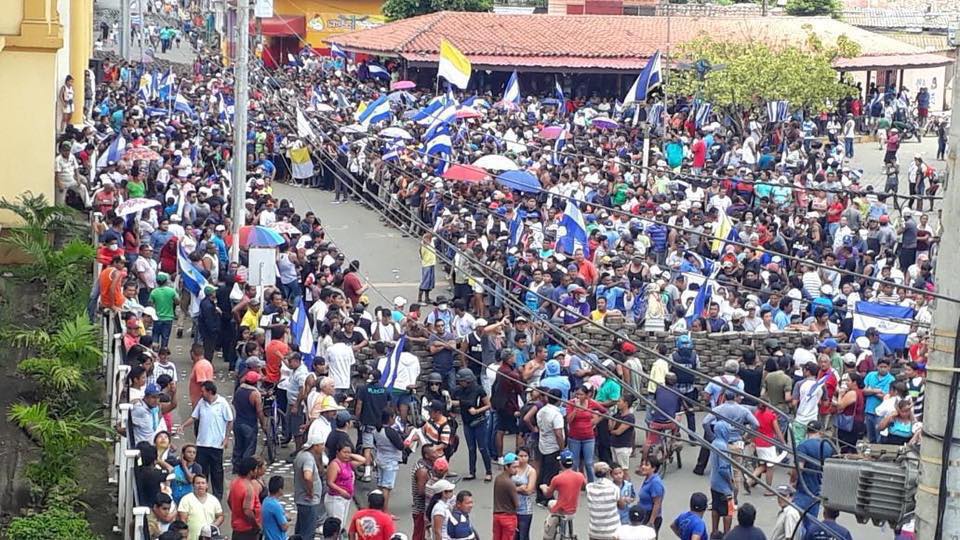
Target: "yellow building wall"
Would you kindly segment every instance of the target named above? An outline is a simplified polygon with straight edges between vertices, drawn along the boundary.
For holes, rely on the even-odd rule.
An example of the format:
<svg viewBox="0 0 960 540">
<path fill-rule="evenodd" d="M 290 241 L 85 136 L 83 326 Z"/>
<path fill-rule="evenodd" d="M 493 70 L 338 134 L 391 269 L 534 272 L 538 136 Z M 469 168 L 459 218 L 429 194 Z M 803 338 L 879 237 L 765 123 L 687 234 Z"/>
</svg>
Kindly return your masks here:
<svg viewBox="0 0 960 540">
<path fill-rule="evenodd" d="M 375 0 L 354 0 L 342 1 L 320 0 L 275 0 L 274 9 L 277 15 L 305 15 L 307 31 L 306 40 L 314 48 L 327 48 L 323 40 L 336 35 L 382 25 L 387 21 L 381 11 L 382 2 Z"/>
<path fill-rule="evenodd" d="M 7 129 L 0 129 L 0 197 L 12 200 L 26 191 L 44 195 L 52 202 L 54 198 L 54 182 L 53 178 L 56 132 L 57 94 L 61 81 L 57 81 L 57 53 L 63 45 L 63 29 L 60 23 L 56 0 L 0 0 L 0 117 Z M 13 214 L 0 212 L 0 226 L 14 224 Z M 82 93 L 78 99 L 82 104 Z"/>
</svg>

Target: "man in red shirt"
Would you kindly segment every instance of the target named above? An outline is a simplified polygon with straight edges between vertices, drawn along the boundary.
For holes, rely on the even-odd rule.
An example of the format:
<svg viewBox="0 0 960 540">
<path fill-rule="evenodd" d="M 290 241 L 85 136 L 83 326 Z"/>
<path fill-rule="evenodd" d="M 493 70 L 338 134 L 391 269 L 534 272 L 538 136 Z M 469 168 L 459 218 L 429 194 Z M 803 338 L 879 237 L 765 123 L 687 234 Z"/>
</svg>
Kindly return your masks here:
<svg viewBox="0 0 960 540">
<path fill-rule="evenodd" d="M 389 540 L 395 532 L 395 527 L 392 517 L 384 511 L 385 499 L 383 492 L 375 489 L 368 494 L 368 508 L 357 511 L 350 521 L 348 530 L 349 540 Z"/>
<path fill-rule="evenodd" d="M 827 354 L 821 353 L 818 360 L 819 366 L 818 380 L 824 379 L 822 398 L 819 405 L 819 413 L 820 419 L 824 426 L 830 426 L 831 417 L 832 403 L 838 384 L 838 377 L 832 366 L 831 357 Z"/>
<path fill-rule="evenodd" d="M 564 449 L 557 458 L 561 463 L 562 471 L 553 478 L 548 486 L 542 483 L 539 487 L 543 494 L 548 497 L 555 495 L 555 499 L 548 503 L 549 511 L 544 527 L 544 538 L 555 538 L 560 521 L 559 515 L 573 516 L 576 512 L 579 498 L 581 491 L 586 485 L 586 478 L 582 473 L 573 470 L 574 456 L 570 450 Z"/>
<path fill-rule="evenodd" d="M 286 327 L 274 327 L 272 331 L 272 338 L 267 344 L 265 348 L 265 379 L 269 382 L 275 384 L 279 382 L 281 373 L 282 360 L 291 351 L 286 342 Z"/>
<path fill-rule="evenodd" d="M 357 260 L 352 260 L 346 272 L 343 277 L 342 288 L 346 297 L 350 302 L 352 306 L 357 306 L 360 297 L 368 287 L 361 282 L 359 275 L 360 262 Z"/>
<path fill-rule="evenodd" d="M 702 134 L 699 131 L 691 147 L 691 151 L 693 155 L 693 161 L 691 171 L 693 175 L 699 175 L 704 167 L 706 162 L 707 148 Z"/>
</svg>

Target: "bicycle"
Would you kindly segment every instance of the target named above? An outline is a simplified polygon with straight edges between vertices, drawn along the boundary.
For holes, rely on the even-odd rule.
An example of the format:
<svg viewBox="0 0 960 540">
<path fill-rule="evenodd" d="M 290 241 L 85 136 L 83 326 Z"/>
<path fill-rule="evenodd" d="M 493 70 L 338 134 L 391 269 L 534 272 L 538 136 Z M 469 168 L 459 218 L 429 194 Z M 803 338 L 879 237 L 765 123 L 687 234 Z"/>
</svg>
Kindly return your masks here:
<svg viewBox="0 0 960 540">
<path fill-rule="evenodd" d="M 556 518 L 557 522 L 553 539 L 556 540 L 577 540 L 577 536 L 574 532 L 572 515 L 561 514 L 551 514 L 547 519 Z"/>
<path fill-rule="evenodd" d="M 659 473 L 661 477 L 665 477 L 668 470 L 668 465 L 672 463 L 676 459 L 677 470 L 682 469 L 682 451 L 684 444 L 680 436 L 679 426 L 676 421 L 663 423 L 655 422 L 650 423 L 650 431 L 648 435 L 648 444 L 652 449 L 656 457 L 660 463 L 660 468 Z"/>
<path fill-rule="evenodd" d="M 267 451 L 267 459 L 269 463 L 275 462 L 277 455 L 277 448 L 283 447 L 283 429 L 285 418 L 285 414 L 278 406 L 275 393 L 277 389 L 272 385 L 264 385 L 262 392 L 262 407 L 267 418 L 268 424 L 265 436 L 265 447 Z"/>
</svg>

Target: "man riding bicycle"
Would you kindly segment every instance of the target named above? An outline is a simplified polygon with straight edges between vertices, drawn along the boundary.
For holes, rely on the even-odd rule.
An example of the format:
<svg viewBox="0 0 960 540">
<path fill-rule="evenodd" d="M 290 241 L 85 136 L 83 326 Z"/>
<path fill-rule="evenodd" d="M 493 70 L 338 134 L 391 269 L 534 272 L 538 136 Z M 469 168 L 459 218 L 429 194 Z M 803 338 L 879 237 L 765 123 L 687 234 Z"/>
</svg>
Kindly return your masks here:
<svg viewBox="0 0 960 540">
<path fill-rule="evenodd" d="M 546 497 L 556 497 L 548 503 L 549 513 L 544 526 L 544 539 L 552 539 L 556 537 L 563 516 L 573 516 L 576 512 L 581 490 L 586 486 L 586 478 L 582 473 L 573 470 L 574 456 L 570 450 L 564 449 L 557 458 L 563 470 L 553 478 L 549 485 L 542 484 L 538 487 Z"/>
<path fill-rule="evenodd" d="M 663 434 L 668 434 L 675 437 L 679 437 L 679 427 L 676 420 L 677 416 L 683 412 L 683 398 L 676 388 L 678 379 L 676 373 L 666 373 L 664 385 L 658 385 L 654 395 L 655 407 L 647 416 L 648 429 L 642 453 L 641 463 L 646 461 L 650 450 L 660 443 Z"/>
</svg>

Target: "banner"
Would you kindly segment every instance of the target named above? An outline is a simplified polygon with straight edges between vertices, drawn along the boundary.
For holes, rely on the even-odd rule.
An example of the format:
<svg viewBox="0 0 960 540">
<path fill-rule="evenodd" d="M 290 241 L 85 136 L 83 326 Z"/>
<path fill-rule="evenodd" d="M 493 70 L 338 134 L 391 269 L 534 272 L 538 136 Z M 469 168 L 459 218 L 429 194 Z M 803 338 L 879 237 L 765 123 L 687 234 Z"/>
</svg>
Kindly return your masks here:
<svg viewBox="0 0 960 540">
<path fill-rule="evenodd" d="M 916 313 L 915 309 L 893 304 L 884 304 L 864 301 L 860 301 L 855 304 L 853 314 L 853 329 L 851 337 L 851 341 L 865 334 L 867 329 L 874 328 L 879 332 L 880 338 L 892 350 L 905 349 L 907 336 L 910 332 L 910 325 L 908 321 L 913 320 Z"/>
<path fill-rule="evenodd" d="M 260 18 L 272 18 L 274 15 L 274 0 L 255 0 L 254 9 L 254 16 Z"/>
</svg>

